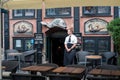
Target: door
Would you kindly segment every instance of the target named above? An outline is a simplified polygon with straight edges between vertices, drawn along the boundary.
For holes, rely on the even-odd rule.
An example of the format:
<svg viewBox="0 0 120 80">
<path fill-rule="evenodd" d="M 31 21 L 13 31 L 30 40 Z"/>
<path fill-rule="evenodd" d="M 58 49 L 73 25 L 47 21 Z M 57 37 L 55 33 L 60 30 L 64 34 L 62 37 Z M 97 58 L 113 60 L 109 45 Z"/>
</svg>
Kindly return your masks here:
<svg viewBox="0 0 120 80">
<path fill-rule="evenodd" d="M 64 38 L 52 38 L 51 41 L 52 47 L 51 45 L 52 49 L 51 47 L 52 51 L 52 55 L 51 53 L 52 57 L 52 62 L 59 65 L 59 66 L 63 66 L 63 62 L 64 50 Z"/>
<path fill-rule="evenodd" d="M 64 65 L 63 64 L 63 60 L 64 48 L 64 40 L 67 35 L 67 34 L 66 30 L 58 27 L 56 27 L 51 29 L 47 32 L 46 33 L 47 37 L 46 38 L 46 52 L 47 54 L 46 55 L 49 62 L 57 64 L 60 66 Z"/>
</svg>

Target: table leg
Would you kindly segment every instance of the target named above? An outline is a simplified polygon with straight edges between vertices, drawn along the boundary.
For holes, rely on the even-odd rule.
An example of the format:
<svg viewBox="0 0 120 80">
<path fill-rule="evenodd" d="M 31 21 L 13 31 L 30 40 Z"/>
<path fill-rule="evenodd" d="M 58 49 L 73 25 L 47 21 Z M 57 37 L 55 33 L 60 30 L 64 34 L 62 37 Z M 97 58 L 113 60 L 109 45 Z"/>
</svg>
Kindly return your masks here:
<svg viewBox="0 0 120 80">
<path fill-rule="evenodd" d="M 85 67 L 87 63 L 87 58 L 85 58 Z"/>
<path fill-rule="evenodd" d="M 18 57 L 19 66 L 18 71 L 20 71 L 21 65 L 20 58 L 20 54 Z"/>
<path fill-rule="evenodd" d="M 102 57 L 101 59 L 101 66 L 102 64 Z"/>
</svg>

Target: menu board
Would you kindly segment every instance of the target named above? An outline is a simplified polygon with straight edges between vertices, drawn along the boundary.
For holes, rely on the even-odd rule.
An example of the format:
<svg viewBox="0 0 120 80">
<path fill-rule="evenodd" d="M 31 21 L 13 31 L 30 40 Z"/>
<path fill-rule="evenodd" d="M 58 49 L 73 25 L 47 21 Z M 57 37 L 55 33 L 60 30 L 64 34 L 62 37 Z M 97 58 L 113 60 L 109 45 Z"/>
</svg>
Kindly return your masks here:
<svg viewBox="0 0 120 80">
<path fill-rule="evenodd" d="M 34 34 L 35 44 L 43 44 L 43 33 L 36 33 Z"/>
</svg>

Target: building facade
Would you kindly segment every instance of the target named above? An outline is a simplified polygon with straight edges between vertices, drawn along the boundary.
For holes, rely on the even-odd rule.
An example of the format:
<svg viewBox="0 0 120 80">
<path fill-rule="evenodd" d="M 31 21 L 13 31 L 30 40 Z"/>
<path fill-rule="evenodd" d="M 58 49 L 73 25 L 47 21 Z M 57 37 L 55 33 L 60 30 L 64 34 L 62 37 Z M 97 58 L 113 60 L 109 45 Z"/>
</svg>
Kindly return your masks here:
<svg viewBox="0 0 120 80">
<path fill-rule="evenodd" d="M 81 34 L 77 36 L 81 38 L 81 45 L 82 50 L 88 51 L 92 53 L 93 54 L 99 54 L 106 51 L 114 51 L 113 41 L 106 28 L 108 23 L 115 18 L 116 18 L 120 17 L 120 7 L 102 6 L 81 6 L 79 7 L 70 7 L 60 8 L 56 8 L 44 9 L 46 8 L 38 9 L 27 9 L 15 10 L 11 10 L 10 9 L 9 14 L 4 14 L 4 49 L 16 49 L 22 52 L 25 51 L 35 49 L 36 45 L 35 47 L 34 33 L 43 33 L 43 44 L 42 53 L 47 61 L 55 63 L 61 65 L 63 65 L 64 44 L 64 40 L 67 35 L 66 28 L 66 27 L 70 27 L 73 26 L 75 34 Z"/>
</svg>

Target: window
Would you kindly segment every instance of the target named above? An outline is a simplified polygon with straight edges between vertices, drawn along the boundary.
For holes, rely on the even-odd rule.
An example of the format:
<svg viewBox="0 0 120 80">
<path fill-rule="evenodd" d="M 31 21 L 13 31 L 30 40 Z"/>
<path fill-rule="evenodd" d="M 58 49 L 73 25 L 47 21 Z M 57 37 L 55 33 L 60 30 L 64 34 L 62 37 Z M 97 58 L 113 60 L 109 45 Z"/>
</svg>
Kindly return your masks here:
<svg viewBox="0 0 120 80">
<path fill-rule="evenodd" d="M 26 9 L 25 12 L 25 16 L 34 16 L 34 10 L 32 9 Z"/>
<path fill-rule="evenodd" d="M 68 17 L 66 16 L 71 16 L 71 8 L 69 7 L 65 8 L 54 8 L 46 9 L 46 17 L 60 17 L 65 16 Z"/>
<path fill-rule="evenodd" d="M 34 18 L 35 16 L 35 10 L 33 9 L 16 9 L 18 10 L 13 10 L 13 18 Z"/>
<path fill-rule="evenodd" d="M 99 40 L 98 43 L 99 52 L 109 51 L 108 50 L 109 46 L 108 48 L 109 44 L 108 46 L 109 42 L 110 41 L 106 40 L 102 39 L 104 40 Z"/>
<path fill-rule="evenodd" d="M 23 10 L 14 10 L 14 15 L 15 17 L 20 16 L 18 17 L 23 16 L 22 11 Z"/>
<path fill-rule="evenodd" d="M 85 6 L 87 7 L 83 7 L 83 15 L 90 16 L 106 16 L 110 15 L 110 7 L 108 6 L 99 6 L 95 7 L 91 6 Z"/>
<path fill-rule="evenodd" d="M 94 54 L 100 54 L 101 52 L 105 52 L 110 51 L 111 47 L 110 44 L 111 46 L 110 41 L 111 43 L 111 39 L 112 38 L 108 37 L 104 36 L 106 37 L 83 37 L 83 49 L 84 51 L 88 51 Z"/>
<path fill-rule="evenodd" d="M 91 39 L 92 40 L 88 39 L 90 40 L 86 40 L 85 39 L 84 44 L 85 49 L 83 50 L 87 51 L 94 52 L 95 42 L 95 41 Z"/>
<path fill-rule="evenodd" d="M 118 8 L 119 15 L 118 13 L 120 19 L 120 5 Z"/>
</svg>

